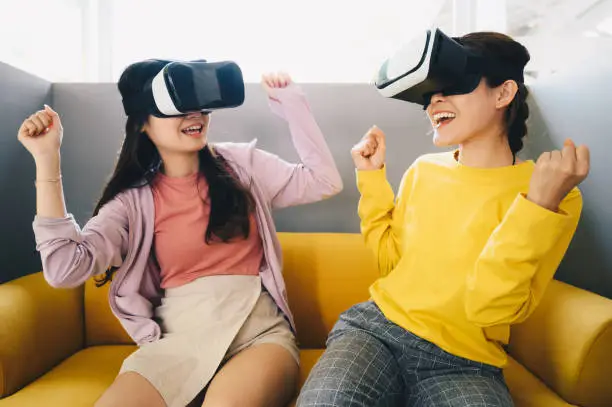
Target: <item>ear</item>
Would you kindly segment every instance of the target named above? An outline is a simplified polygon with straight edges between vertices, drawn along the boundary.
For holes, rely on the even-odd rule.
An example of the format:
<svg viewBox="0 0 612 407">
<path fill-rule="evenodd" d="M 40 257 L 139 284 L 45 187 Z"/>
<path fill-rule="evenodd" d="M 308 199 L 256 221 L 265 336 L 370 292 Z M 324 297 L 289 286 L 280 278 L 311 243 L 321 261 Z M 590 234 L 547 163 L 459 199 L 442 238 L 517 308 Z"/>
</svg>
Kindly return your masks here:
<svg viewBox="0 0 612 407">
<path fill-rule="evenodd" d="M 518 91 L 518 87 L 517 83 L 513 80 L 507 80 L 497 88 L 498 92 L 497 93 L 496 108 L 501 109 L 507 107 L 514 99 Z"/>
</svg>

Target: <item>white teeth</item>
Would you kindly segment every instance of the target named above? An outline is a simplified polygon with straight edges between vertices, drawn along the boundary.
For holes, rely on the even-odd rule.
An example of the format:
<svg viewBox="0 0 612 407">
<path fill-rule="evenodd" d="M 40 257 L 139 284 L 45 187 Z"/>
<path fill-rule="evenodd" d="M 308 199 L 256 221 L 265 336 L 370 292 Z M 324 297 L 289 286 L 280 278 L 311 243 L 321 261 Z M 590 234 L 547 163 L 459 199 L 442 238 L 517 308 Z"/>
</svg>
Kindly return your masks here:
<svg viewBox="0 0 612 407">
<path fill-rule="evenodd" d="M 184 131 L 200 131 L 202 128 L 202 126 L 191 126 L 185 129 L 182 130 Z"/>
<path fill-rule="evenodd" d="M 441 112 L 433 115 L 432 117 L 435 127 L 435 128 L 439 127 L 441 120 L 445 118 L 454 118 L 457 116 L 453 113 L 449 112 Z"/>
<path fill-rule="evenodd" d="M 439 120 L 443 118 L 454 118 L 456 115 L 454 113 L 446 112 L 440 112 L 442 113 L 437 113 L 433 115 L 434 120 Z"/>
</svg>

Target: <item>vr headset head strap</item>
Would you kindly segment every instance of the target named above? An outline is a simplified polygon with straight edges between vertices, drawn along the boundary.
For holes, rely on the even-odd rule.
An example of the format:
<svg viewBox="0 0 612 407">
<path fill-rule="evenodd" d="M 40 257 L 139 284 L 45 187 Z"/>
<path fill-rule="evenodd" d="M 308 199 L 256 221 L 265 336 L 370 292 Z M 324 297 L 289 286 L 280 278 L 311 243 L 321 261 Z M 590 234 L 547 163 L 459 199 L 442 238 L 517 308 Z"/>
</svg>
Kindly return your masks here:
<svg viewBox="0 0 612 407">
<path fill-rule="evenodd" d="M 524 78 L 523 69 L 504 62 L 497 58 L 488 57 L 468 46 L 464 45 L 458 37 L 453 37 L 452 39 L 459 43 L 467 52 L 468 56 L 466 66 L 466 73 L 479 73 L 486 77 L 491 76 L 500 77 L 506 79 L 512 79 L 519 83 L 524 83 Z"/>
<path fill-rule="evenodd" d="M 125 114 L 129 116 L 137 114 L 148 114 L 150 109 L 146 108 L 153 97 L 151 90 L 149 88 L 149 92 L 145 91 L 134 94 L 128 95 L 122 99 Z"/>
</svg>

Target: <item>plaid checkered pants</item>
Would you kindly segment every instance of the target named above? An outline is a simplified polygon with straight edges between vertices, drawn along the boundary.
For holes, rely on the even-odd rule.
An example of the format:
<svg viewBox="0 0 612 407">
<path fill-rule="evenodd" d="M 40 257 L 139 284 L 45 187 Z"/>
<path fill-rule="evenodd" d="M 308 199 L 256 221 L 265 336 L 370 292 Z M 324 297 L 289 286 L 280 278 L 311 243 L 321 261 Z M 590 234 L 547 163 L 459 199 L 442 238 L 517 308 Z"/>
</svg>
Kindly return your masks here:
<svg viewBox="0 0 612 407">
<path fill-rule="evenodd" d="M 342 315 L 329 336 L 326 351 L 311 372 L 297 402 L 297 407 L 372 407 L 395 406 L 430 407 L 512 407 L 513 403 L 505 383 L 501 369 L 452 355 L 387 320 L 374 302 L 366 302 L 353 307 Z"/>
</svg>

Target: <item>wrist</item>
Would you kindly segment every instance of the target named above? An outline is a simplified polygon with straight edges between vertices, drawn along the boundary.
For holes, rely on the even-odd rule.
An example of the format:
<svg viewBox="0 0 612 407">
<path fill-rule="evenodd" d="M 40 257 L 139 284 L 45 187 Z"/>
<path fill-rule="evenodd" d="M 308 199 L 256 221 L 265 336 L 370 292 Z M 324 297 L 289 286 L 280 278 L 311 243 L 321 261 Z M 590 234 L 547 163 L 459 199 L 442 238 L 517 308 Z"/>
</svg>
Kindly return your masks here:
<svg viewBox="0 0 612 407">
<path fill-rule="evenodd" d="M 374 165 L 357 165 L 356 167 L 357 171 L 379 171 L 383 169 L 385 165 L 384 164 L 384 163 L 378 166 Z"/>
<path fill-rule="evenodd" d="M 546 198 L 538 196 L 534 194 L 527 194 L 526 198 L 537 205 L 554 212 L 557 212 L 560 202 L 554 199 Z"/>
<path fill-rule="evenodd" d="M 59 178 L 61 175 L 61 158 L 58 152 L 57 154 L 51 154 L 35 157 L 36 169 L 37 174 L 37 178 Z"/>
</svg>

